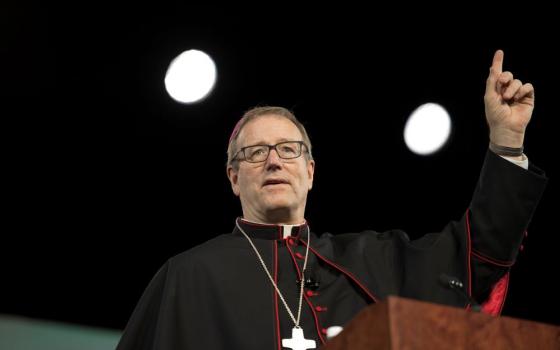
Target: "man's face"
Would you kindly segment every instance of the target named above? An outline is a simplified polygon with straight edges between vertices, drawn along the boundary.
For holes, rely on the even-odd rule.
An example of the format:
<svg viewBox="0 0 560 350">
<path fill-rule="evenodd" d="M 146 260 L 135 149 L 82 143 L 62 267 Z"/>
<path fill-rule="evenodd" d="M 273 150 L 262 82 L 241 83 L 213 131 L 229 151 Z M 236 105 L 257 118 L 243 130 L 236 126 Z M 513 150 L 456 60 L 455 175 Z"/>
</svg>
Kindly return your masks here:
<svg viewBox="0 0 560 350">
<path fill-rule="evenodd" d="M 304 219 L 305 205 L 308 191 L 312 188 L 314 168 L 314 161 L 306 159 L 305 147 L 302 147 L 302 156 L 292 159 L 281 159 L 275 149 L 271 149 L 266 161 L 258 163 L 251 163 L 243 160 L 238 162 L 239 167 L 236 172 L 232 167 L 228 167 L 227 171 L 234 193 L 240 197 L 244 218 L 258 222 L 275 223 L 301 223 Z M 296 125 L 284 117 L 272 115 L 265 115 L 252 120 L 243 127 L 237 139 L 237 149 L 254 145 L 273 145 L 285 141 L 303 141 L 302 135 Z"/>
</svg>

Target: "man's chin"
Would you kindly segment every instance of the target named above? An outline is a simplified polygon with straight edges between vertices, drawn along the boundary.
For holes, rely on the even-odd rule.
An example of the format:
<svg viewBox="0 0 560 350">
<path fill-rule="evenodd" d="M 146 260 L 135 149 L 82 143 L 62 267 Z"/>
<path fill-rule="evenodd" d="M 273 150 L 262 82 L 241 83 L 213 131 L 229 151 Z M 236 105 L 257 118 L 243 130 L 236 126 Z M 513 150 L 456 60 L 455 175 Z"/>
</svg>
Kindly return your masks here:
<svg viewBox="0 0 560 350">
<path fill-rule="evenodd" d="M 285 199 L 277 198 L 271 198 L 271 200 L 266 201 L 263 203 L 263 207 L 267 211 L 289 211 L 294 208 L 293 207 L 293 203 Z"/>
<path fill-rule="evenodd" d="M 265 206 L 267 212 L 282 211 L 289 211 L 291 207 L 290 207 L 289 203 L 285 202 L 276 202 L 272 203 L 267 203 Z"/>
</svg>

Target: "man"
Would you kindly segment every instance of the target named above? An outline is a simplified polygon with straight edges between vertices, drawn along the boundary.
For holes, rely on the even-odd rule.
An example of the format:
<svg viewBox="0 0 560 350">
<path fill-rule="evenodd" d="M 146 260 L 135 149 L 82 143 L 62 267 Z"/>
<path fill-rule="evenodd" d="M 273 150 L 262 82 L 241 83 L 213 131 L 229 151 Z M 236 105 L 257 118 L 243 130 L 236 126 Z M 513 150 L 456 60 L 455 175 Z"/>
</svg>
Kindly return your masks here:
<svg viewBox="0 0 560 350">
<path fill-rule="evenodd" d="M 311 232 L 304 217 L 307 194 L 313 185 L 314 163 L 311 144 L 304 128 L 290 112 L 280 107 L 255 108 L 244 115 L 232 133 L 228 149 L 227 172 L 234 194 L 240 198 L 243 214 L 236 222 L 232 233 L 219 236 L 168 260 L 150 283 L 129 322 L 119 345 L 118 349 L 305 349 L 318 347 L 326 342 L 326 329 L 331 326 L 344 326 L 361 309 L 391 294 L 468 308 L 472 307 L 468 299 L 441 284 L 441 275 L 453 276 L 465 284 L 465 292 L 483 306 L 485 312 L 499 315 L 505 296 L 509 271 L 546 182 L 542 172 L 528 163 L 522 151 L 525 130 L 534 108 L 534 90 L 530 84 L 523 84 L 509 72 L 502 72 L 503 52 L 497 50 L 490 70 L 484 99 L 487 119 L 490 129 L 490 147 L 470 207 L 460 221 L 449 223 L 442 232 L 430 234 L 411 242 L 403 231 L 396 230 L 380 233 L 372 231 L 337 235 L 325 234 L 318 236 Z"/>
</svg>

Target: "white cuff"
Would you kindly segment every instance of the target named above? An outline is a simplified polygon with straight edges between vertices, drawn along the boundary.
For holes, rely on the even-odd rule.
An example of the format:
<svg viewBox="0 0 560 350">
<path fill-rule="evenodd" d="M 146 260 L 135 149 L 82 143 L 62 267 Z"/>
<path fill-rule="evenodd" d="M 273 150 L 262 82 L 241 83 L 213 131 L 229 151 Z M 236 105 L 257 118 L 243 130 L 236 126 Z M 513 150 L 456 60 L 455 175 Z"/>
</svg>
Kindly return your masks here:
<svg viewBox="0 0 560 350">
<path fill-rule="evenodd" d="M 500 156 L 505 159 L 527 170 L 528 170 L 528 164 L 529 166 L 528 157 L 524 154 L 522 154 L 522 160 L 518 160 L 505 156 Z"/>
</svg>

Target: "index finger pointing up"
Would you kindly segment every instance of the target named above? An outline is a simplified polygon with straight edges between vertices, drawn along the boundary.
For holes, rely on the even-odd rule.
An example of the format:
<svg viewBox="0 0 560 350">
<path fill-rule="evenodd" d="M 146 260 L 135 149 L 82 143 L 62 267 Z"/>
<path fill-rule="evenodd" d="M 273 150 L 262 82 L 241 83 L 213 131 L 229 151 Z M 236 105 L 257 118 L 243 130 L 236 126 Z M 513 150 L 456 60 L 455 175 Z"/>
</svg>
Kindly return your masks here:
<svg viewBox="0 0 560 350">
<path fill-rule="evenodd" d="M 497 50 L 494 55 L 491 69 L 492 68 L 495 74 L 498 74 L 502 73 L 502 69 L 504 56 L 504 52 L 501 50 Z"/>
</svg>

